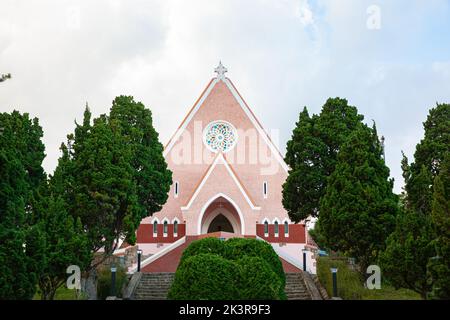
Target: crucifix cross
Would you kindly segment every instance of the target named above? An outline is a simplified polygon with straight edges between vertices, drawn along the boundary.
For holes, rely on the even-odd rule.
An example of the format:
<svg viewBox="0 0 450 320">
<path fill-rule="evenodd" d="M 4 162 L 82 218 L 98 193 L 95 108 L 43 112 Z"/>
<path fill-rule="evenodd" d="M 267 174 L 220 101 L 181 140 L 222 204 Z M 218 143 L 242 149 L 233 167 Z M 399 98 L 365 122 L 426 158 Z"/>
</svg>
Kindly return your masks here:
<svg viewBox="0 0 450 320">
<path fill-rule="evenodd" d="M 220 60 L 218 67 L 216 67 L 214 71 L 217 73 L 217 78 L 221 80 L 224 80 L 225 78 L 225 74 L 227 71 L 227 70 L 222 64 Z"/>
</svg>

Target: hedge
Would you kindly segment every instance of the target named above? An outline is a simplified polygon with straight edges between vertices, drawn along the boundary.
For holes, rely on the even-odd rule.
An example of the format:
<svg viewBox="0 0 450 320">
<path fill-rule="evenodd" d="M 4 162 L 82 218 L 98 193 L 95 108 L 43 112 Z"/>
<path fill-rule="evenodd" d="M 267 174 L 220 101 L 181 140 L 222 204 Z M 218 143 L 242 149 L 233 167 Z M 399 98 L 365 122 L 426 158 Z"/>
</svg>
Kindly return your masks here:
<svg viewBox="0 0 450 320">
<path fill-rule="evenodd" d="M 239 298 L 247 300 L 274 300 L 282 298 L 284 295 L 284 286 L 281 280 L 276 273 L 272 271 L 271 266 L 265 260 L 260 257 L 256 257 L 246 256 L 236 261 L 236 263 L 239 267 L 240 275 L 238 286 L 239 290 Z M 279 296 L 281 292 L 283 296 Z"/>
<path fill-rule="evenodd" d="M 234 238 L 225 241 L 214 238 L 205 238 L 194 242 L 184 251 L 175 275 L 175 279 L 169 292 L 168 299 L 287 299 L 284 291 L 285 281 L 285 276 L 281 262 L 270 244 L 263 241 L 254 239 Z M 228 271 L 224 274 L 219 268 L 223 268 Z M 233 284 L 233 290 L 228 286 Z"/>
<path fill-rule="evenodd" d="M 239 271 L 236 267 L 235 263 L 215 254 L 207 253 L 206 254 L 200 253 L 200 254 L 185 258 L 183 266 L 178 268 L 176 272 L 174 281 L 168 293 L 168 298 L 178 300 L 204 300 L 208 299 L 213 300 L 220 300 L 239 299 L 238 287 L 236 282 L 239 278 Z"/>
</svg>

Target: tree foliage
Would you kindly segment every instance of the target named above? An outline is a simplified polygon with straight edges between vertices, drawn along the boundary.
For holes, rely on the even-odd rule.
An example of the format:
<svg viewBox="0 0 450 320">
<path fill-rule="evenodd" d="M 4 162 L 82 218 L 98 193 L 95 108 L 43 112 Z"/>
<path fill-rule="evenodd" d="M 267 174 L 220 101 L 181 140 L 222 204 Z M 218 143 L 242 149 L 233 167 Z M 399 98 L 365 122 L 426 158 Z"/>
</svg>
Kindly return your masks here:
<svg viewBox="0 0 450 320">
<path fill-rule="evenodd" d="M 324 194 L 328 178 L 334 170 L 337 162 L 337 155 L 342 145 L 350 134 L 363 121 L 363 116 L 358 114 L 356 107 L 348 105 L 347 99 L 331 98 L 326 101 L 319 116 L 314 115 L 310 118 L 306 106 L 300 114 L 299 119 L 293 132 L 292 137 L 288 142 L 285 160 L 290 168 L 288 177 L 283 186 L 283 205 L 288 212 L 291 220 L 298 222 L 311 216 L 318 216 L 321 198 Z"/>
<path fill-rule="evenodd" d="M 30 119 L 28 114 L 23 114 L 16 111 L 9 113 L 0 113 L 0 241 L 1 245 L 0 256 L 1 275 L 0 280 L 0 299 L 30 299 L 34 294 L 40 270 L 44 256 L 43 247 L 44 239 L 40 230 L 33 223 L 35 212 L 35 203 L 39 195 L 38 189 L 45 181 L 46 177 L 42 166 L 42 162 L 45 156 L 44 151 L 44 146 L 41 140 L 43 133 L 37 119 Z"/>
<path fill-rule="evenodd" d="M 425 299 L 431 285 L 427 284 L 426 273 L 428 261 L 434 254 L 433 242 L 433 233 L 431 221 L 429 216 L 418 211 L 402 210 L 397 218 L 395 230 L 387 239 L 385 251 L 380 254 L 380 264 L 384 275 L 389 281 L 393 285 L 397 288 L 408 288 L 418 293 Z"/>
<path fill-rule="evenodd" d="M 234 238 L 224 241 L 214 238 L 206 238 L 192 242 L 183 253 L 181 260 L 176 272 L 174 281 L 168 295 L 169 299 L 285 299 L 284 287 L 285 283 L 285 276 L 281 262 L 271 245 L 260 240 L 252 239 Z"/>
<path fill-rule="evenodd" d="M 325 193 L 320 203 L 320 224 L 328 246 L 333 250 L 340 251 L 357 258 L 361 268 L 361 271 L 364 275 L 367 266 L 376 261 L 379 252 L 384 249 L 386 239 L 393 230 L 398 210 L 398 197 L 392 193 L 393 180 L 389 178 L 389 171 L 382 157 L 382 150 L 375 128 L 371 129 L 366 126 L 361 125 L 358 129 L 352 132 L 347 141 L 343 144 L 337 157 L 337 162 L 335 170 L 330 176 Z"/>
<path fill-rule="evenodd" d="M 167 199 L 167 193 L 172 182 L 171 173 L 162 154 L 163 148 L 158 139 L 158 135 L 152 124 L 151 112 L 141 103 L 128 96 L 119 96 L 113 102 L 109 115 L 102 115 L 92 121 L 90 110 L 86 107 L 82 124 L 76 126 L 74 134 L 69 134 L 67 144 L 62 145 L 62 155 L 53 178 L 60 182 L 56 187 L 68 206 L 67 210 L 75 218 L 79 218 L 88 235 L 93 252 L 103 248 L 107 256 L 115 250 L 120 238 L 124 238 L 130 245 L 135 242 L 135 233 L 142 219 L 160 210 Z"/>
<path fill-rule="evenodd" d="M 450 104 L 438 104 L 435 108 L 431 109 L 424 125 L 425 132 L 424 137 L 416 147 L 413 163 L 409 164 L 405 155 L 402 161 L 403 176 L 405 181 L 404 211 L 398 221 L 394 233 L 389 237 L 386 250 L 382 255 L 380 261 L 387 277 L 394 285 L 410 288 L 421 294 L 423 298 L 448 298 L 450 290 L 450 262 L 449 243 L 450 217 L 448 200 L 449 178 L 448 170 L 450 138 Z"/>
<path fill-rule="evenodd" d="M 67 211 L 66 205 L 61 196 L 51 194 L 45 199 L 40 210 L 39 220 L 38 224 L 45 237 L 45 258 L 38 282 L 41 293 L 41 300 L 53 300 L 57 289 L 63 285 L 67 279 L 67 267 L 74 265 L 80 266 L 81 270 L 85 270 L 89 265 L 92 257 L 90 245 L 79 218 L 75 220 Z"/>
<path fill-rule="evenodd" d="M 428 266 L 428 279 L 431 286 L 430 298 L 437 299 L 450 299 L 450 155 L 447 154 L 441 167 L 439 175 L 434 179 L 434 187 L 431 217 L 436 235 L 436 238 L 433 242 L 436 254 L 431 260 Z"/>
</svg>

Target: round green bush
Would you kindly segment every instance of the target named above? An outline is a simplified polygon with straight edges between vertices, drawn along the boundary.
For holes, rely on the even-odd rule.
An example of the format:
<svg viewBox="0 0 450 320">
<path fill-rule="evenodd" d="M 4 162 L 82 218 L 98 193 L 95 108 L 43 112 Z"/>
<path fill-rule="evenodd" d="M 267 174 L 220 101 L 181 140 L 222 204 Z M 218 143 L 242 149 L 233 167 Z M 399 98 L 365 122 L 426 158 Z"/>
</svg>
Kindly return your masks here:
<svg viewBox="0 0 450 320">
<path fill-rule="evenodd" d="M 246 256 L 236 261 L 236 263 L 240 269 L 239 280 L 239 293 L 240 299 L 251 300 L 276 300 L 283 299 L 284 295 L 280 296 L 280 292 L 284 292 L 284 288 L 279 278 L 271 268 L 269 264 L 260 257 Z"/>
<path fill-rule="evenodd" d="M 174 281 L 168 293 L 168 298 L 175 300 L 226 300 L 239 298 L 239 292 L 237 286 L 237 281 L 239 277 L 239 271 L 235 263 L 217 255 L 209 253 L 205 254 L 200 253 L 196 255 L 185 258 L 182 266 L 177 268 Z"/>
<path fill-rule="evenodd" d="M 218 238 L 209 237 L 205 238 L 199 240 L 193 241 L 183 252 L 182 256 L 180 260 L 179 266 L 181 266 L 187 258 L 200 254 L 207 254 L 205 253 L 215 254 L 224 257 L 226 248 L 225 247 L 224 241 L 218 239 Z"/>
<path fill-rule="evenodd" d="M 184 251 L 177 269 L 174 281 L 168 295 L 168 299 L 211 299 L 215 300 L 230 299 L 287 299 L 284 291 L 285 281 L 285 274 L 280 260 L 270 244 L 257 239 L 233 238 L 225 241 L 214 238 L 205 238 L 193 242 Z"/>
<path fill-rule="evenodd" d="M 231 238 L 225 242 L 227 249 L 225 252 L 225 257 L 232 260 L 237 260 L 247 256 L 256 257 L 260 257 L 269 264 L 270 268 L 277 274 L 281 281 L 284 290 L 285 281 L 286 281 L 284 270 L 281 262 L 278 256 L 270 244 L 264 241 L 255 239 L 245 238 Z"/>
</svg>

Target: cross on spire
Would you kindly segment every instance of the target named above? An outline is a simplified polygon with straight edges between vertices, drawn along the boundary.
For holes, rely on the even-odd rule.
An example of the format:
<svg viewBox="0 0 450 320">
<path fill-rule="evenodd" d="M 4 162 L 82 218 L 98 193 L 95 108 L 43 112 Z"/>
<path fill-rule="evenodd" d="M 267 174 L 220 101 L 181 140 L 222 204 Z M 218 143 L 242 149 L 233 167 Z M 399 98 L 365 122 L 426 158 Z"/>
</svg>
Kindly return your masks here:
<svg viewBox="0 0 450 320">
<path fill-rule="evenodd" d="M 220 80 L 224 80 L 225 78 L 225 72 L 227 72 L 227 70 L 222 64 L 220 60 L 218 67 L 216 67 L 214 71 L 217 73 L 217 78 Z"/>
</svg>

